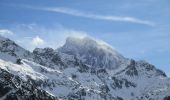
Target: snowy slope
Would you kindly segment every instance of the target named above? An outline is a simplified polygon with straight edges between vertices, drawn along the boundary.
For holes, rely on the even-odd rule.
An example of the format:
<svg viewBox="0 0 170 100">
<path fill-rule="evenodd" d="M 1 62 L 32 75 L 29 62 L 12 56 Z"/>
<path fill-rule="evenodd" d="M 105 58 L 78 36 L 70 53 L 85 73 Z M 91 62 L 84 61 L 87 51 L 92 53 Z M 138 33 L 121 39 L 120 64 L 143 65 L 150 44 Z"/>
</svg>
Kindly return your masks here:
<svg viewBox="0 0 170 100">
<path fill-rule="evenodd" d="M 23 81 L 19 76 L 11 74 L 12 73 L 0 68 L 0 100 L 58 100 L 57 97 L 53 96 L 45 91 L 36 87 L 37 86 L 33 85 L 31 81 L 26 81 L 28 82 Z"/>
<path fill-rule="evenodd" d="M 12 41 L 1 37 L 0 40 L 0 54 L 1 52 L 0 61 L 0 68 L 12 74 L 12 75 L 19 76 L 22 81 L 31 83 L 32 86 L 35 86 L 39 89 L 44 91 L 45 90 L 50 97 L 56 97 L 62 100 L 125 100 L 166 100 L 170 93 L 170 80 L 163 71 L 159 70 L 155 66 L 148 63 L 144 61 L 137 61 L 125 58 L 115 50 L 108 45 L 99 43 L 96 41 L 89 38 L 77 39 L 79 38 L 68 38 L 64 46 L 55 50 L 51 48 L 36 48 L 32 53 L 24 49 L 16 44 Z M 16 61 L 17 58 L 22 58 L 21 64 L 17 64 Z"/>
<path fill-rule="evenodd" d="M 16 43 L 9 39 L 5 38 L 1 36 L 0 37 L 0 53 L 1 59 L 3 59 L 7 61 L 13 61 L 13 62 L 18 58 L 28 58 L 26 59 L 32 58 L 32 56 L 31 52 L 30 52 L 27 50 L 26 50 L 18 45 Z"/>
</svg>

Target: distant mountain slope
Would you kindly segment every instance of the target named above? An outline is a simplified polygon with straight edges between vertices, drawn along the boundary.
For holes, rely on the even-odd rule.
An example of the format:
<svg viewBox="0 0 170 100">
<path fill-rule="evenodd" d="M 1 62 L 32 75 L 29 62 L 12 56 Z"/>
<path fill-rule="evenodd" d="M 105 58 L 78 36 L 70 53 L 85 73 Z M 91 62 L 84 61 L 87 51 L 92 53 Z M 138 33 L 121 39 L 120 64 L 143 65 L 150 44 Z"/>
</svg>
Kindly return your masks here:
<svg viewBox="0 0 170 100">
<path fill-rule="evenodd" d="M 5 60 L 8 61 L 15 61 L 17 57 L 18 58 L 28 58 L 26 59 L 32 58 L 32 55 L 30 51 L 29 53 L 29 51 L 24 49 L 24 48 L 21 47 L 13 41 L 9 39 L 5 38 L 1 36 L 0 37 L 0 55 L 1 57 L 0 58 Z"/>
<path fill-rule="evenodd" d="M 26 82 L 22 80 L 19 76 L 16 76 L 3 69 L 0 68 L 0 99 L 3 100 L 58 100 L 57 98 L 47 93 L 46 91 L 39 89 L 29 81 Z"/>
<path fill-rule="evenodd" d="M 29 97 L 34 98 L 30 100 L 52 100 L 56 99 L 67 100 L 169 100 L 170 96 L 170 80 L 163 71 L 159 70 L 155 66 L 148 63 L 144 61 L 137 61 L 130 59 L 124 57 L 111 47 L 105 44 L 98 43 L 98 42 L 90 38 L 68 38 L 64 46 L 55 50 L 51 48 L 36 48 L 32 53 L 26 50 L 19 46 L 14 42 L 8 39 L 1 37 L 0 40 L 0 72 L 1 76 L 0 87 L 0 99 L 10 98 L 18 100 L 25 100 Z M 16 62 L 18 58 L 22 59 L 19 64 Z M 5 76 L 11 76 L 8 78 Z"/>
</svg>

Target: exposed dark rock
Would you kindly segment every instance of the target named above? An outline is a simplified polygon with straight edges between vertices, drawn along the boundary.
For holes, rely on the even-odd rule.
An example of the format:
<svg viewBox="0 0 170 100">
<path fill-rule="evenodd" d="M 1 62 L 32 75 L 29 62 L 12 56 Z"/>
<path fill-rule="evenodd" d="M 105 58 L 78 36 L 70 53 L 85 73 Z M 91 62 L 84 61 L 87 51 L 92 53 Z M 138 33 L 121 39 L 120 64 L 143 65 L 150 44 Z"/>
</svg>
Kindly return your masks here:
<svg viewBox="0 0 170 100">
<path fill-rule="evenodd" d="M 112 77 L 113 83 L 112 85 L 111 83 L 111 86 L 113 89 L 120 88 L 118 89 L 122 88 L 123 81 L 122 80 L 118 80 L 116 77 Z"/>
<path fill-rule="evenodd" d="M 163 99 L 165 100 L 170 100 L 170 96 L 168 96 Z"/>
<path fill-rule="evenodd" d="M 136 68 L 136 62 L 133 60 L 132 59 L 130 65 L 128 65 L 126 69 L 127 69 L 126 73 L 125 71 L 126 75 L 133 76 L 138 76 L 138 72 Z"/>
<path fill-rule="evenodd" d="M 29 82 L 25 82 L 20 78 L 17 76 L 15 76 L 6 71 L 2 69 L 0 69 L 0 99 L 3 98 L 5 99 L 3 100 L 57 100 L 57 98 L 52 96 L 45 91 L 37 88 L 34 84 L 30 84 Z"/>
<path fill-rule="evenodd" d="M 107 85 L 103 85 L 100 87 L 102 92 L 107 93 L 110 91 L 109 87 Z"/>
<path fill-rule="evenodd" d="M 71 78 L 72 76 L 72 79 L 76 79 L 77 77 L 77 75 L 76 74 L 72 74 Z"/>
<path fill-rule="evenodd" d="M 19 58 L 19 59 L 16 60 L 16 63 L 20 65 L 24 63 L 20 62 L 23 60 Z"/>
<path fill-rule="evenodd" d="M 99 69 L 98 71 L 97 69 L 97 74 L 103 73 L 104 74 L 108 74 L 106 70 L 107 69 Z"/>
<path fill-rule="evenodd" d="M 86 92 L 84 88 L 82 89 L 81 89 L 75 93 L 70 93 L 68 96 L 68 100 L 85 100 Z"/>
<path fill-rule="evenodd" d="M 140 62 L 140 66 L 143 68 L 145 68 L 148 73 L 152 71 L 153 71 L 157 72 L 155 74 L 155 76 L 160 76 L 167 77 L 167 75 L 165 74 L 166 73 L 161 70 L 156 68 L 155 66 L 144 61 L 141 63 Z"/>
<path fill-rule="evenodd" d="M 88 72 L 89 71 L 89 67 L 87 65 L 80 63 L 79 68 L 78 67 L 79 72 L 82 72 L 80 73 L 84 72 Z"/>
<path fill-rule="evenodd" d="M 131 82 L 126 79 L 119 79 L 115 77 L 112 77 L 113 83 L 112 85 L 111 83 L 111 87 L 114 89 L 119 88 L 117 89 L 121 89 L 124 85 L 126 88 L 132 87 L 136 87 L 136 85 L 135 84 Z"/>
<path fill-rule="evenodd" d="M 92 75 L 96 74 L 97 72 L 95 68 L 89 68 L 91 69 L 90 72 Z"/>
<path fill-rule="evenodd" d="M 157 75 L 159 76 L 160 75 L 166 77 L 168 76 L 164 73 L 166 72 L 161 71 L 163 70 L 157 69 Z"/>
<path fill-rule="evenodd" d="M 51 48 L 46 48 L 42 49 L 40 48 L 36 48 L 35 50 L 34 48 L 33 55 L 34 53 L 34 58 L 33 58 L 35 62 L 41 64 L 41 65 L 46 66 L 53 68 L 55 65 L 59 65 L 64 66 L 64 64 L 61 60 L 61 59 L 59 55 L 56 51 Z"/>
<path fill-rule="evenodd" d="M 123 100 L 123 98 L 119 97 L 117 97 L 116 100 Z"/>
</svg>

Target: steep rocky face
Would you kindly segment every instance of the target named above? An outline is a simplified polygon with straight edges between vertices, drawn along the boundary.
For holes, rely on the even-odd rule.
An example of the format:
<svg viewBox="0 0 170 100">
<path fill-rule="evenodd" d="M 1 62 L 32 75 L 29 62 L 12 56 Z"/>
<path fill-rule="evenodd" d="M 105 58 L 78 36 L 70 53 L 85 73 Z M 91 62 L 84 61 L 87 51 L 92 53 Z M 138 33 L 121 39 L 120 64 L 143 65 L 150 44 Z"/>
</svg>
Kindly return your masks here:
<svg viewBox="0 0 170 100">
<path fill-rule="evenodd" d="M 129 65 L 128 65 L 126 69 L 128 70 L 124 73 L 127 75 L 132 76 L 137 76 L 138 74 L 138 70 L 136 68 L 136 62 L 133 60 L 132 59 Z"/>
<path fill-rule="evenodd" d="M 121 64 L 126 62 L 126 59 L 116 51 L 110 47 L 105 44 L 101 44 L 90 38 L 86 37 L 82 39 L 69 37 L 69 39 L 68 37 L 64 46 L 58 49 L 59 51 L 70 55 L 74 55 L 80 59 L 81 59 L 83 63 L 87 64 L 93 67 L 106 68 L 111 69 L 118 68 L 116 67 L 121 66 Z"/>
<path fill-rule="evenodd" d="M 51 48 L 46 48 L 40 49 L 42 48 L 37 48 L 33 51 L 34 59 L 35 62 L 44 66 L 47 66 L 51 68 L 63 70 L 62 69 L 68 68 L 66 67 L 71 66 L 76 66 L 80 65 L 80 63 L 79 58 L 78 60 L 75 56 L 71 55 L 64 54 L 55 50 L 54 50 Z"/>
<path fill-rule="evenodd" d="M 136 84 L 131 82 L 126 79 L 117 79 L 116 77 L 112 77 L 113 83 L 112 82 L 111 87 L 114 89 L 119 88 L 117 89 L 122 89 L 124 85 L 126 88 L 130 87 L 134 87 L 135 89 L 136 85 Z"/>
<path fill-rule="evenodd" d="M 165 73 L 161 70 L 156 68 L 155 66 L 150 64 L 145 61 L 136 61 L 132 59 L 131 59 L 129 64 L 127 65 L 128 66 L 118 72 L 117 72 L 113 75 L 119 75 L 117 76 L 125 75 L 131 77 L 137 77 L 144 76 L 149 78 L 154 77 L 167 77 Z"/>
<path fill-rule="evenodd" d="M 137 62 L 137 66 L 138 70 L 142 73 L 140 74 L 146 74 L 148 78 L 149 77 L 156 77 L 163 76 L 161 77 L 166 77 L 168 76 L 164 73 L 166 72 L 161 71 L 163 70 L 158 69 L 153 65 L 148 63 L 145 61 L 139 61 Z"/>
<path fill-rule="evenodd" d="M 22 80 L 19 76 L 16 76 L 8 72 L 7 71 L 0 68 L 0 99 L 3 100 L 57 100 L 57 98 L 49 94 L 45 91 L 37 88 L 36 86 L 31 83 L 26 82 Z"/>
<path fill-rule="evenodd" d="M 32 56 L 31 52 L 28 51 L 18 45 L 14 42 L 9 39 L 5 38 L 0 36 L 0 51 L 1 59 L 12 61 L 15 61 L 17 57 L 18 58 L 27 58 L 28 59 L 32 57 Z"/>
<path fill-rule="evenodd" d="M 44 66 L 47 66 L 51 68 L 63 70 L 69 66 L 72 67 L 79 67 L 79 71 L 83 72 L 88 70 L 89 68 L 86 64 L 82 63 L 83 62 L 74 55 L 70 55 L 62 53 L 52 49 L 53 48 L 46 48 L 40 49 L 42 48 L 36 48 L 33 52 L 34 58 L 34 62 L 35 62 Z"/>
<path fill-rule="evenodd" d="M 64 65 L 62 61 L 61 62 L 61 58 L 60 58 L 58 53 L 56 52 L 51 48 L 47 48 L 41 49 L 42 48 L 37 48 L 33 51 L 34 57 L 34 61 L 42 65 L 52 67 L 54 68 L 56 65 L 60 65 L 63 66 Z"/>
</svg>

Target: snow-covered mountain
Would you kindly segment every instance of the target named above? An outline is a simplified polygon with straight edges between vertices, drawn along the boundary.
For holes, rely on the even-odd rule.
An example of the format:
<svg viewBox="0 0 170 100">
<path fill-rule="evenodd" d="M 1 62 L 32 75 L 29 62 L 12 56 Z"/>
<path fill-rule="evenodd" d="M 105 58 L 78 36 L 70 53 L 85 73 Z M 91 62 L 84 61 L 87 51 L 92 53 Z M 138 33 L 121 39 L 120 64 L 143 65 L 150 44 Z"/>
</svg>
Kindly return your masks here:
<svg viewBox="0 0 170 100">
<path fill-rule="evenodd" d="M 170 80 L 163 71 L 159 70 L 155 66 L 148 63 L 144 61 L 136 61 L 132 59 L 125 58 L 114 49 L 106 44 L 102 44 L 90 38 L 75 38 L 69 37 L 66 42 L 63 46 L 55 50 L 51 48 L 37 48 L 32 52 L 27 51 L 18 45 L 14 42 L 6 38 L 0 37 L 0 99 L 5 100 L 55 100 L 59 99 L 64 100 L 170 100 Z"/>
<path fill-rule="evenodd" d="M 120 54 L 115 50 L 106 44 L 102 44 L 96 41 L 91 39 L 92 38 L 86 37 L 81 39 L 79 38 L 69 37 L 69 39 L 68 37 L 64 46 L 58 49 L 60 52 L 65 53 L 71 55 L 73 55 L 79 58 L 84 63 L 92 66 L 93 67 L 106 68 L 110 69 L 114 69 L 121 65 L 122 63 L 126 62 L 126 59 Z"/>
<path fill-rule="evenodd" d="M 26 50 L 18 45 L 13 41 L 12 41 L 9 39 L 5 38 L 1 36 L 0 37 L 0 55 L 1 57 L 0 58 L 7 61 L 16 61 L 16 59 L 21 57 L 22 58 L 26 58 L 27 59 L 32 58 L 31 52 L 30 52 L 27 50 Z"/>
</svg>

